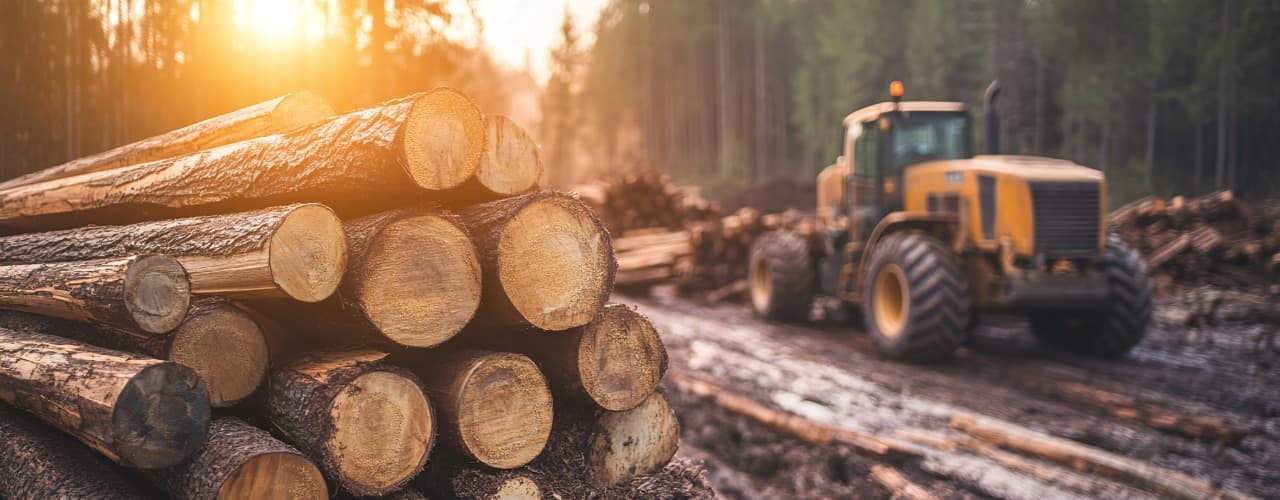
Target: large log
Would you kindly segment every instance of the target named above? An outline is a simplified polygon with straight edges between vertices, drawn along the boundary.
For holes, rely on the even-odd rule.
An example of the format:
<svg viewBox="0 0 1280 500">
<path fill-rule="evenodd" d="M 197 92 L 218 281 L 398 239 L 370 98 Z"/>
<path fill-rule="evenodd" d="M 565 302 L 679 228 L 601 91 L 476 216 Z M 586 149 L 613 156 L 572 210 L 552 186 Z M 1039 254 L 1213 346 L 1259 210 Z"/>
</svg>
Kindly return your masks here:
<svg viewBox="0 0 1280 500">
<path fill-rule="evenodd" d="M 193 370 L 181 365 L 100 348 L 50 335 L 0 329 L 0 398 L 39 417 L 59 429 L 72 435 L 114 461 L 128 466 L 147 469 L 173 465 L 195 452 L 203 442 L 208 427 L 210 411 L 207 393 Z"/>
<path fill-rule="evenodd" d="M 558 412 L 554 429 L 546 450 L 540 457 L 530 464 L 530 468 L 550 475 L 582 478 L 590 487 L 605 488 L 620 484 L 638 476 L 646 475 L 662 469 L 673 457 L 678 447 L 680 432 L 679 422 L 674 412 L 660 393 L 654 393 L 640 405 L 624 412 L 610 412 L 602 410 L 578 414 Z"/>
<path fill-rule="evenodd" d="M 82 321 L 109 326 L 140 330 L 147 333 L 162 334 L 175 328 L 184 320 L 191 296 L 190 283 L 183 267 L 177 260 L 168 256 L 153 255 L 57 263 L 0 266 L 0 308 Z"/>
<path fill-rule="evenodd" d="M 446 351 L 409 354 L 404 364 L 419 374 L 438 411 L 442 438 L 449 447 L 471 459 L 490 467 L 504 469 L 519 467 L 534 459 L 543 450 L 551 431 L 553 420 L 552 397 L 546 381 L 535 363 L 527 357 L 519 354 L 472 350 L 448 350 Z"/>
<path fill-rule="evenodd" d="M 11 499 L 60 499 L 140 500 L 146 498 L 143 492 L 123 477 L 111 464 L 62 433 L 6 405 L 0 405 L 0 458 L 0 497 Z"/>
<path fill-rule="evenodd" d="M 300 500 L 315 499 L 324 500 L 328 498 L 328 488 L 321 472 L 313 463 L 292 447 L 275 439 L 269 434 L 235 418 L 221 418 L 211 422 L 207 441 L 203 448 L 189 459 L 175 466 L 149 472 L 148 477 L 174 499 L 189 500 L 269 500 L 281 498 Z"/>
<path fill-rule="evenodd" d="M 538 145 L 514 120 L 502 115 L 485 115 L 486 145 L 474 176 L 456 191 L 448 196 L 450 205 L 461 206 L 515 196 L 535 190 L 543 171 Z"/>
<path fill-rule="evenodd" d="M 122 226 L 101 226 L 0 237 L 0 263 L 9 264 L 116 258 L 145 254 L 163 254 L 177 257 L 189 274 L 193 293 L 221 295 L 236 298 L 284 297 L 306 302 L 316 302 L 329 296 L 338 286 L 347 263 L 347 246 L 340 219 L 327 207 L 317 204 L 300 204 L 242 213 L 159 221 Z"/>
<path fill-rule="evenodd" d="M 480 254 L 485 286 L 479 317 L 488 325 L 531 325 L 543 330 L 557 331 L 583 325 L 592 319 L 608 298 L 616 270 L 609 234 L 589 208 L 573 197 L 557 193 L 543 192 L 476 205 L 460 211 Z"/>
<path fill-rule="evenodd" d="M 0 190 L 13 187 L 174 157 L 240 141 L 284 132 L 316 122 L 332 114 L 333 110 L 325 100 L 312 92 L 302 91 L 292 93 L 230 112 L 178 129 L 25 175 L 0 183 Z"/>
<path fill-rule="evenodd" d="M 453 337 L 472 319 L 481 302 L 481 268 L 469 236 L 457 217 L 447 212 L 425 208 L 410 208 L 390 211 L 345 222 L 346 237 L 350 244 L 350 257 L 339 293 L 319 304 L 301 304 L 291 301 L 262 304 L 262 309 L 308 335 L 317 335 L 340 344 L 369 339 L 404 347 L 433 347 Z"/>
<path fill-rule="evenodd" d="M 666 350 L 656 330 L 647 318 L 625 305 L 609 304 L 589 324 L 560 333 L 541 335 L 518 335 L 513 340 L 519 351 L 530 356 L 543 371 L 556 395 L 564 400 L 585 401 L 611 411 L 628 410 L 640 404 L 653 393 L 666 370 L 668 361 Z"/>
<path fill-rule="evenodd" d="M 357 351 L 318 353 L 304 356 L 272 373 L 267 399 L 270 422 L 286 439 L 298 447 L 344 490 L 354 495 L 371 496 L 387 494 L 403 486 L 423 469 L 434 443 L 436 418 L 417 378 L 409 372 L 382 362 L 388 354 L 370 350 Z"/>
<path fill-rule="evenodd" d="M 346 114 L 285 134 L 244 141 L 180 157 L 0 190 L 0 228 L 10 231 L 79 226 L 86 224 L 118 224 L 150 219 L 254 209 L 283 203 L 316 201 L 358 212 L 457 187 L 475 173 L 485 143 L 483 117 L 467 97 L 448 88 L 390 101 L 379 106 Z"/>
</svg>

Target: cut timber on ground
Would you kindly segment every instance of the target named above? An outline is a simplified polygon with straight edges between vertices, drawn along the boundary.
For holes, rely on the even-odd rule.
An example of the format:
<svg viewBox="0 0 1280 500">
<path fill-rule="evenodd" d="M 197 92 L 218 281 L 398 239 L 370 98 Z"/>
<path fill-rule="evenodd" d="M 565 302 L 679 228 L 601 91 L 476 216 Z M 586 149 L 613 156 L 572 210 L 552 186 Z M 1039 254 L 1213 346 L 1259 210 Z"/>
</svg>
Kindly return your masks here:
<svg viewBox="0 0 1280 500">
<path fill-rule="evenodd" d="M 235 418 L 220 418 L 211 423 L 205 446 L 190 459 L 175 466 L 150 472 L 149 477 L 173 498 L 185 500 L 269 500 L 285 498 L 296 500 L 324 500 L 328 498 L 328 489 L 323 476 L 316 466 L 295 449 L 273 438 L 270 434 Z"/>
<path fill-rule="evenodd" d="M 530 464 L 530 469 L 556 477 L 580 477 L 592 488 L 606 488 L 622 484 L 633 478 L 657 472 L 669 463 L 677 450 L 680 436 L 680 427 L 675 413 L 661 394 L 655 392 L 641 404 L 627 411 L 611 412 L 598 409 L 587 413 L 558 412 L 554 429 L 546 451 Z"/>
<path fill-rule="evenodd" d="M 486 115 L 484 119 L 486 132 L 486 145 L 474 176 L 453 193 L 448 195 L 450 205 L 462 206 L 519 195 L 535 190 L 543 171 L 538 145 L 525 130 L 508 117 L 500 115 Z"/>
<path fill-rule="evenodd" d="M 284 134 L 245 141 L 170 159 L 21 186 L 0 191 L 0 227 L 7 231 L 51 229 L 89 224 L 119 224 L 160 217 L 187 216 L 258 208 L 290 202 L 318 202 L 355 212 L 370 212 L 387 205 L 428 196 L 430 192 L 455 189 L 475 173 L 484 145 L 483 117 L 467 97 L 453 90 L 441 89 L 396 100 L 375 107 L 350 113 Z"/>
<path fill-rule="evenodd" d="M 399 347 L 432 347 L 451 339 L 470 322 L 480 304 L 482 289 L 480 264 L 468 234 L 458 218 L 449 212 L 424 208 L 405 208 L 377 214 L 345 222 L 345 230 L 350 246 L 350 257 L 340 293 L 319 304 L 280 303 L 262 307 L 263 311 L 285 318 L 302 331 L 349 343 L 356 339 L 377 341 Z"/>
<path fill-rule="evenodd" d="M 588 402 L 610 411 L 628 410 L 640 404 L 653 393 L 666 370 L 668 362 L 666 350 L 659 335 L 647 318 L 626 305 L 611 304 L 604 307 L 589 324 L 563 332 L 541 335 L 516 335 L 513 340 L 519 351 L 528 354 L 539 366 L 547 377 L 553 391 L 562 398 Z"/>
<path fill-rule="evenodd" d="M 1083 471 L 1087 471 L 1128 483 L 1164 496 L 1188 499 L 1215 498 L 1252 498 L 1241 493 L 1219 489 L 1205 482 L 1184 474 L 1120 456 L 1086 445 L 1040 433 L 1014 424 L 970 414 L 956 414 L 951 417 L 950 426 L 968 433 L 984 441 L 1009 449 L 1033 455 Z"/>
<path fill-rule="evenodd" d="M 268 409 L 270 421 L 277 430 L 315 462 L 346 492 L 359 496 L 384 495 L 402 487 L 423 469 L 434 443 L 436 418 L 416 376 L 404 370 L 385 363 L 386 353 L 369 350 L 317 353 L 302 357 L 275 371 L 270 379 Z"/>
<path fill-rule="evenodd" d="M 51 499 L 142 500 L 146 497 L 143 492 L 123 476 L 118 469 L 64 434 L 6 405 L 0 405 L 0 442 L 4 452 L 0 454 L 0 496 L 10 499 Z"/>
<path fill-rule="evenodd" d="M 0 329 L 0 398 L 39 417 L 55 427 L 72 435 L 114 461 L 128 466 L 146 469 L 171 466 L 194 453 L 203 443 L 209 422 L 210 411 L 207 394 L 194 371 L 181 365 L 104 349 L 50 335 Z"/>
<path fill-rule="evenodd" d="M 553 423 L 552 397 L 546 381 L 535 363 L 527 357 L 518 354 L 471 350 L 455 351 L 417 353 L 404 363 L 419 373 L 438 411 L 442 438 L 454 450 L 489 467 L 507 469 L 523 466 L 536 457 L 546 445 Z"/>
<path fill-rule="evenodd" d="M 608 233 L 588 207 L 570 195 L 543 192 L 468 207 L 460 212 L 477 248 L 484 275 L 485 294 L 478 317 L 488 326 L 508 326 L 531 325 L 542 330 L 557 331 L 587 324 L 606 301 L 612 288 L 616 266 Z"/>
<path fill-rule="evenodd" d="M 457 461 L 446 463 L 435 461 L 429 471 L 413 481 L 415 486 L 425 491 L 443 492 L 447 498 L 455 498 L 461 500 L 541 500 L 545 496 L 532 474 L 523 469 L 509 470 L 497 470 L 479 465 Z"/>
<path fill-rule="evenodd" d="M 871 477 L 877 482 L 893 493 L 893 498 L 908 500 L 937 500 L 935 496 L 922 487 L 912 482 L 895 469 L 889 466 L 881 464 L 871 466 Z"/>
<path fill-rule="evenodd" d="M 333 110 L 325 100 L 314 93 L 302 91 L 292 93 L 221 115 L 172 131 L 22 176 L 0 183 L 0 190 L 81 174 L 106 170 L 189 154 L 219 146 L 272 134 L 282 133 L 316 122 L 333 114 Z"/>
<path fill-rule="evenodd" d="M 125 257 L 146 254 L 172 255 L 181 262 L 190 278 L 192 292 L 198 294 L 216 294 L 234 298 L 288 298 L 305 302 L 315 302 L 330 296 L 339 285 L 347 263 L 347 245 L 341 222 L 331 210 L 320 204 L 300 204 L 242 213 L 149 222 L 123 226 L 95 226 L 57 231 L 0 237 L 0 262 L 7 264 L 24 264 Z"/>
<path fill-rule="evenodd" d="M 18 312 L 0 311 L 0 327 L 23 332 L 51 332 L 57 335 L 110 349 L 140 354 L 181 364 L 194 370 L 206 387 L 211 407 L 231 406 L 245 399 L 258 388 L 267 373 L 268 349 L 262 330 L 248 314 L 224 300 L 216 298 L 203 298 L 191 302 L 184 322 L 168 334 L 153 335 L 138 331 L 100 326 Z"/>
<path fill-rule="evenodd" d="M 190 283 L 181 264 L 170 256 L 150 255 L 114 259 L 0 266 L 0 308 L 26 312 L 116 327 L 139 330 L 147 333 L 162 334 L 175 328 L 184 320 L 191 296 Z"/>
</svg>

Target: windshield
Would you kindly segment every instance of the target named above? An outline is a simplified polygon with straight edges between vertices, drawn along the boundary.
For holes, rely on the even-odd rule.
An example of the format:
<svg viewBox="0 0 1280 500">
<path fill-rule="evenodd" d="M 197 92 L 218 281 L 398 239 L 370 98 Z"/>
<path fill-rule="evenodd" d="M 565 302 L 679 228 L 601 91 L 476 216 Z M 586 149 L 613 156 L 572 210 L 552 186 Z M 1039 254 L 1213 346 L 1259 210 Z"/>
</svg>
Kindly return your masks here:
<svg viewBox="0 0 1280 500">
<path fill-rule="evenodd" d="M 892 146 L 890 162 L 894 170 L 918 163 L 935 160 L 967 158 L 971 156 L 969 136 L 969 119 L 965 113 L 918 112 L 897 114 L 893 120 Z"/>
</svg>

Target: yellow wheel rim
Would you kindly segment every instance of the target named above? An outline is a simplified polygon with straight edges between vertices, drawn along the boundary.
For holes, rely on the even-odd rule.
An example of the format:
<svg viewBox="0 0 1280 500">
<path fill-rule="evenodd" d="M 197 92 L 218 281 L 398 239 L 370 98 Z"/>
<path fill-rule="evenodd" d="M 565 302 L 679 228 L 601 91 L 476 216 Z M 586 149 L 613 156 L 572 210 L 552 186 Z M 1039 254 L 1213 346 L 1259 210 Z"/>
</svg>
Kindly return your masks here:
<svg viewBox="0 0 1280 500">
<path fill-rule="evenodd" d="M 771 274 L 767 259 L 761 258 L 753 262 L 751 268 L 751 298 L 754 306 L 757 311 L 764 312 L 768 306 L 770 298 L 770 291 L 772 287 L 771 280 Z"/>
<path fill-rule="evenodd" d="M 895 264 L 888 264 L 881 269 L 875 279 L 873 300 L 876 325 L 884 336 L 895 337 L 901 333 L 909 307 L 908 290 L 905 277 L 901 268 Z"/>
</svg>

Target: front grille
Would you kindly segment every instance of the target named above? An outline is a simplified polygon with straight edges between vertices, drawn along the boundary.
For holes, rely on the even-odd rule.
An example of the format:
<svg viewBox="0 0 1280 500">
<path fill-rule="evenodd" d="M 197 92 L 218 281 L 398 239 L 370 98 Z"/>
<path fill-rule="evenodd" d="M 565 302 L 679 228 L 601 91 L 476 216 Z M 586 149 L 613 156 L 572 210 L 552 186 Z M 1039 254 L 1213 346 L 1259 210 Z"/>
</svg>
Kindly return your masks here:
<svg viewBox="0 0 1280 500">
<path fill-rule="evenodd" d="M 1035 241 L 1037 252 L 1050 256 L 1061 256 L 1096 253 L 1099 247 L 1100 201 L 1099 183 L 1061 182 L 1032 182 L 1030 186 L 1033 208 Z"/>
</svg>

